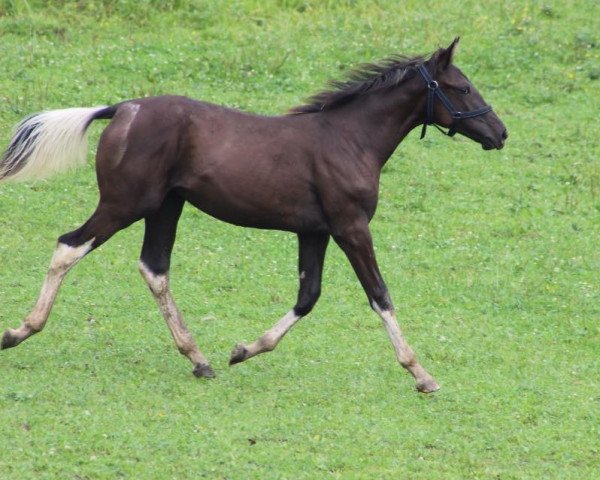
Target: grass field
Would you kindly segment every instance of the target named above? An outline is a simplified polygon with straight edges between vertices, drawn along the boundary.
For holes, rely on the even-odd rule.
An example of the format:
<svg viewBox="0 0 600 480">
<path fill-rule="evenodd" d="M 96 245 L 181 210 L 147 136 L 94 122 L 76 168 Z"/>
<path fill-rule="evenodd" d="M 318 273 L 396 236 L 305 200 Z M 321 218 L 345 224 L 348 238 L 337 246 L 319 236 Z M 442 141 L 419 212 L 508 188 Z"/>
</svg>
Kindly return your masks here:
<svg viewBox="0 0 600 480">
<path fill-rule="evenodd" d="M 357 64 L 397 53 L 428 53 L 462 35 L 457 61 L 506 124 L 511 135 L 503 151 L 486 152 L 465 138 L 448 139 L 431 130 L 422 142 L 415 131 L 405 140 L 383 171 L 379 208 L 372 225 L 379 260 L 404 331 L 425 366 L 443 386 L 439 393 L 427 396 L 414 392 L 412 379 L 397 365 L 389 341 L 342 253 L 332 244 L 326 262 L 323 294 L 314 311 L 287 336 L 276 351 L 230 369 L 226 365 L 234 343 L 253 340 L 292 307 L 296 293 L 296 239 L 290 234 L 234 228 L 185 207 L 172 264 L 172 289 L 189 326 L 218 373 L 215 381 L 195 380 L 187 361 L 179 355 L 137 268 L 143 226 L 137 224 L 113 238 L 69 273 L 45 331 L 17 348 L 0 353 L 0 479 L 312 479 L 331 478 L 354 479 L 600 479 L 600 151 L 597 125 L 600 67 L 600 9 L 595 1 L 350 1 L 283 0 L 193 1 L 64 1 L 0 1 L 0 144 L 6 146 L 14 124 L 27 114 L 44 109 L 109 104 L 139 96 L 176 93 L 265 114 L 281 114 Z M 38 183 L 0 184 L 0 329 L 17 326 L 34 303 L 58 235 L 78 227 L 93 211 L 98 197 L 92 160 L 84 168 Z M 90 144 L 93 148 L 105 123 L 96 121 Z"/>
</svg>

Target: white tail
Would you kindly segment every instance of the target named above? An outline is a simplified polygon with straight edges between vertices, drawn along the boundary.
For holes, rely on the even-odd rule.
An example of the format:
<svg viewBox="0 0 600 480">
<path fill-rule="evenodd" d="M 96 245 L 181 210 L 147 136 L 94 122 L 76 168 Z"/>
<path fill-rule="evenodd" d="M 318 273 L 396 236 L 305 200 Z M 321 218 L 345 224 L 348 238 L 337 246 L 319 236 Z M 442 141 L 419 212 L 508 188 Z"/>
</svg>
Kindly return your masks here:
<svg viewBox="0 0 600 480">
<path fill-rule="evenodd" d="M 56 173 L 84 164 L 87 152 L 87 128 L 94 119 L 96 114 L 107 107 L 95 107 L 93 108 L 74 108 L 48 111 L 37 114 L 27 118 L 18 125 L 8 148 L 0 160 L 0 181 L 10 180 L 19 181 L 46 178 Z"/>
</svg>

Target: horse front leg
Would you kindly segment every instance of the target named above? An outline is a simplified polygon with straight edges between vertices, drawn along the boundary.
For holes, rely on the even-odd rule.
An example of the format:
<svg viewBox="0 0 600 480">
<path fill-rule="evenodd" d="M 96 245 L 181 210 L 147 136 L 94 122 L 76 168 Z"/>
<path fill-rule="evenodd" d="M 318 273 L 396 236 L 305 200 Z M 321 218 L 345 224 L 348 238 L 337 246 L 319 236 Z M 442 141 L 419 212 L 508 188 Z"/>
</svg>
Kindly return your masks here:
<svg viewBox="0 0 600 480">
<path fill-rule="evenodd" d="M 316 303 L 320 295 L 322 274 L 325 254 L 329 239 L 329 234 L 298 234 L 299 244 L 299 290 L 296 305 L 270 329 L 250 345 L 238 344 L 231 352 L 230 365 L 238 363 L 264 352 L 272 351 L 283 337 L 299 320 L 310 312 Z"/>
<path fill-rule="evenodd" d="M 361 223 L 345 230 L 342 234 L 333 236 L 335 240 L 345 253 L 353 267 L 368 297 L 371 307 L 381 318 L 394 348 L 397 359 L 404 368 L 409 371 L 416 381 L 416 389 L 421 392 L 426 393 L 434 392 L 440 388 L 436 381 L 418 362 L 413 351 L 403 336 L 399 327 L 393 305 L 386 286 L 377 265 L 372 239 L 367 223 Z"/>
</svg>

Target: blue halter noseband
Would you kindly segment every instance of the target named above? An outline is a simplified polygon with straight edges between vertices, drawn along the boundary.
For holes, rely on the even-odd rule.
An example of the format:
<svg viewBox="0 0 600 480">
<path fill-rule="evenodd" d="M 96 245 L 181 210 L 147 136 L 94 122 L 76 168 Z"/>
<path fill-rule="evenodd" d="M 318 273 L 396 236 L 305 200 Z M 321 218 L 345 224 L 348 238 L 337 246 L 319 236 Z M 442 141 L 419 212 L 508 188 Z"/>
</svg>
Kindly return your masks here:
<svg viewBox="0 0 600 480">
<path fill-rule="evenodd" d="M 457 124 L 461 119 L 477 117 L 486 113 L 492 110 L 492 105 L 485 105 L 477 109 L 464 112 L 459 111 L 455 109 L 452 103 L 448 98 L 441 90 L 437 81 L 433 79 L 423 64 L 419 64 L 417 69 L 427 84 L 428 89 L 427 98 L 427 114 L 426 121 L 423 125 L 420 139 L 424 138 L 426 131 L 427 125 L 432 125 L 446 135 L 450 136 L 454 136 L 457 130 Z M 448 133 L 444 132 L 434 121 L 434 102 L 436 97 L 439 99 L 451 115 L 454 120 L 449 128 Z"/>
</svg>

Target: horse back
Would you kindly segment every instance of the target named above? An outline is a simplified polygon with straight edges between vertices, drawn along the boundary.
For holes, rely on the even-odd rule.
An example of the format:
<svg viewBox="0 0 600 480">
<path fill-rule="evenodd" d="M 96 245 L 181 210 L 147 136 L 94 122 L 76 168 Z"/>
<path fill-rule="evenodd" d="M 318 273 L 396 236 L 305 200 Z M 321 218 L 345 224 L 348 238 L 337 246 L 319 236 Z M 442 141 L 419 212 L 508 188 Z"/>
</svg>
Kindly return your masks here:
<svg viewBox="0 0 600 480">
<path fill-rule="evenodd" d="M 97 173 L 102 198 L 119 202 L 125 196 L 133 197 L 150 211 L 172 190 L 179 192 L 189 202 L 211 215 L 234 224 L 296 231 L 325 229 L 325 222 L 319 204 L 314 176 L 315 162 L 319 154 L 318 134 L 307 116 L 268 117 L 250 114 L 184 97 L 164 96 L 134 100 L 118 105 L 112 121 L 102 134 L 97 155 Z"/>
</svg>

